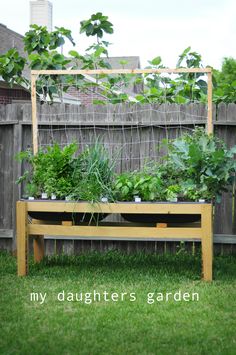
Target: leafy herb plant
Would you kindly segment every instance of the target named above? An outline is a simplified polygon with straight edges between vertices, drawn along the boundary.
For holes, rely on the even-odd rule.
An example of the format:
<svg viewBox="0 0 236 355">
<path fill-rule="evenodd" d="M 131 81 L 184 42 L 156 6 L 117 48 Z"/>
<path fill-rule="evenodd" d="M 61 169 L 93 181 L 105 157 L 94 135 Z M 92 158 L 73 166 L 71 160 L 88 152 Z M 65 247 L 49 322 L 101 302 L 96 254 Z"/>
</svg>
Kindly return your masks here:
<svg viewBox="0 0 236 355">
<path fill-rule="evenodd" d="M 49 146 L 44 149 L 40 149 L 36 155 L 33 155 L 31 150 L 19 153 L 18 160 L 25 161 L 29 168 L 17 181 L 19 183 L 26 181 L 26 193 L 38 198 L 42 192 L 46 192 L 48 195 L 55 194 L 58 198 L 62 198 L 71 193 L 73 185 L 72 176 L 72 164 L 77 147 L 76 142 L 66 146 L 62 149 L 56 142 L 53 146 Z"/>
<path fill-rule="evenodd" d="M 167 160 L 169 165 L 178 176 L 178 180 L 182 187 L 185 196 L 191 199 L 196 199 L 200 197 L 206 198 L 208 200 L 215 200 L 220 202 L 222 192 L 227 191 L 230 187 L 235 177 L 236 165 L 234 158 L 234 154 L 236 154 L 236 146 L 228 150 L 224 142 L 212 135 L 208 135 L 202 128 L 197 128 L 191 133 L 193 134 L 187 133 L 181 137 L 174 140 L 168 144 L 168 153 Z"/>
</svg>

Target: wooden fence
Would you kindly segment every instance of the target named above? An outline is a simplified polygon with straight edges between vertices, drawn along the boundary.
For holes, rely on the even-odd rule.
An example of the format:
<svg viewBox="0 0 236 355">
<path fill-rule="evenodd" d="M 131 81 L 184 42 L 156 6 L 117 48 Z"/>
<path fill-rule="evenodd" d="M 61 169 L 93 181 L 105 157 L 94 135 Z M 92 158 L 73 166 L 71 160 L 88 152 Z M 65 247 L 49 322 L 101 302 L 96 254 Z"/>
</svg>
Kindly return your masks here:
<svg viewBox="0 0 236 355">
<path fill-rule="evenodd" d="M 42 145 L 50 143 L 52 139 L 64 144 L 76 139 L 82 148 L 87 144 L 93 141 L 98 134 L 113 157 L 122 146 L 122 150 L 117 160 L 117 171 L 132 170 L 140 168 L 145 162 L 147 157 L 155 158 L 158 154 L 162 154 L 160 142 L 168 133 L 168 138 L 177 137 L 183 130 L 192 129 L 194 125 L 205 124 L 207 115 L 206 107 L 201 104 L 178 105 L 174 104 L 156 105 L 123 105 L 91 106 L 82 106 L 63 104 L 45 105 L 38 105 L 39 133 L 39 143 Z M 23 167 L 15 160 L 15 155 L 20 151 L 32 145 L 31 128 L 31 104 L 18 104 L 0 105 L 0 243 L 0 249 L 15 250 L 15 205 L 21 194 L 19 186 L 15 184 L 16 179 L 22 174 Z M 141 250 L 160 252 L 168 251 L 173 252 L 182 247 L 179 242 L 139 242 L 109 241 L 95 241 L 67 239 L 53 239 L 49 237 L 46 241 L 46 250 L 48 254 L 59 253 L 81 253 L 91 250 L 106 250 L 115 248 L 128 251 Z M 220 253 L 236 253 L 236 197 L 234 191 L 230 193 L 225 193 L 221 204 L 215 207 L 214 234 L 215 250 Z M 215 134 L 226 142 L 227 146 L 230 147 L 236 144 L 236 104 L 220 104 L 216 110 L 215 106 L 213 112 L 214 130 Z M 192 250 L 199 247 L 197 243 L 186 246 Z"/>
</svg>

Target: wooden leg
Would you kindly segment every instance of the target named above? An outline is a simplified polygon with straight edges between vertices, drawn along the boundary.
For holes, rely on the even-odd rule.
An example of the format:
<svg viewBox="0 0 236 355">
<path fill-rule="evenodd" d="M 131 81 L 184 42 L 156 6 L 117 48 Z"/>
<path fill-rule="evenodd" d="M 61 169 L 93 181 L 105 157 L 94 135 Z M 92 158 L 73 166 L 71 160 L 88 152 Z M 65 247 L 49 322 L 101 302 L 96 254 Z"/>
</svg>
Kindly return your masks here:
<svg viewBox="0 0 236 355">
<path fill-rule="evenodd" d="M 203 276 L 203 280 L 206 281 L 212 281 L 212 275 L 213 253 L 213 244 L 212 223 L 212 206 L 210 205 L 203 205 L 202 208 L 202 254 Z"/>
<path fill-rule="evenodd" d="M 28 245 L 27 224 L 27 212 L 26 203 L 22 201 L 18 201 L 17 204 L 17 226 L 16 230 L 17 236 L 17 258 L 18 276 L 23 276 L 27 275 L 28 269 Z"/>
<path fill-rule="evenodd" d="M 38 263 L 43 259 L 44 255 L 44 236 L 42 235 L 38 235 L 40 236 L 35 236 L 33 241 L 34 259 L 35 262 Z"/>
<path fill-rule="evenodd" d="M 34 236 L 33 243 L 34 258 L 34 262 L 38 263 L 43 259 L 44 255 L 44 235 L 36 235 L 38 236 Z M 44 224 L 44 221 L 40 220 L 32 219 L 32 224 Z"/>
</svg>

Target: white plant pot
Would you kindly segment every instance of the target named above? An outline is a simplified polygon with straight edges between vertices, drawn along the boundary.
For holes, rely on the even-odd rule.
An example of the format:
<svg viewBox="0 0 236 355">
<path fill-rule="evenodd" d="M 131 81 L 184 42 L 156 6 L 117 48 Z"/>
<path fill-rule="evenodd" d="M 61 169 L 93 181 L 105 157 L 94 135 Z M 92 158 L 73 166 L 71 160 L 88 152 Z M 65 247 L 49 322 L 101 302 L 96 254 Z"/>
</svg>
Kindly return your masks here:
<svg viewBox="0 0 236 355">
<path fill-rule="evenodd" d="M 51 194 L 51 198 L 52 200 L 56 200 L 56 195 L 55 194 Z"/>
<path fill-rule="evenodd" d="M 70 196 L 66 196 L 65 199 L 65 201 L 71 201 L 71 197 Z"/>
<path fill-rule="evenodd" d="M 134 200 L 136 203 L 140 203 L 141 202 L 141 198 L 139 196 L 135 196 L 134 199 Z"/>
<path fill-rule="evenodd" d="M 178 202 L 178 198 L 176 197 L 177 198 L 173 198 L 168 201 L 170 202 Z"/>
<path fill-rule="evenodd" d="M 30 196 L 29 195 L 28 200 L 34 200 L 34 197 Z"/>
<path fill-rule="evenodd" d="M 48 197 L 47 193 L 42 193 L 41 196 L 42 199 L 47 199 Z"/>
<path fill-rule="evenodd" d="M 205 199 L 199 199 L 198 202 L 201 203 L 205 203 Z"/>
<path fill-rule="evenodd" d="M 108 198 L 106 197 L 102 197 L 101 200 L 102 203 L 108 203 Z"/>
</svg>

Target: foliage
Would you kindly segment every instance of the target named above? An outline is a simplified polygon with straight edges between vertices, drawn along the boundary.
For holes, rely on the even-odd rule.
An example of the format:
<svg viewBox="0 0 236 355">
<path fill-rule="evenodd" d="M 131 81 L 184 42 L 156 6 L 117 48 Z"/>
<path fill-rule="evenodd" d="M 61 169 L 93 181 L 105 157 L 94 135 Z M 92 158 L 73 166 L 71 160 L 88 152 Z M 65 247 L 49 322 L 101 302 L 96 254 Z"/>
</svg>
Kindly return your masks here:
<svg viewBox="0 0 236 355">
<path fill-rule="evenodd" d="M 121 201 L 134 201 L 135 196 L 139 196 L 142 201 L 170 201 L 176 198 L 178 198 L 182 190 L 180 185 L 170 185 L 164 178 L 161 174 L 161 167 L 158 172 L 154 173 L 146 171 L 135 171 L 128 173 L 123 173 L 117 176 L 114 185 L 114 196 L 116 200 Z"/>
<path fill-rule="evenodd" d="M 172 185 L 168 186 L 166 190 L 165 189 L 166 199 L 168 201 L 173 201 L 177 199 L 178 199 L 179 196 L 182 191 L 180 190 L 182 190 L 180 185 L 174 184 L 176 185 Z"/>
<path fill-rule="evenodd" d="M 62 98 L 62 92 L 67 90 L 69 86 L 67 81 L 71 78 L 66 76 L 53 75 L 49 76 L 47 75 L 45 76 L 41 76 L 37 81 L 37 88 L 36 86 L 37 93 L 43 101 L 49 100 L 53 101 L 56 95 Z M 29 66 L 32 70 L 44 69 L 59 70 L 66 69 L 67 64 L 71 62 L 62 54 L 60 54 L 56 51 L 49 52 L 45 52 L 41 54 L 33 53 L 28 56 L 31 62 Z"/>
<path fill-rule="evenodd" d="M 81 33 L 85 32 L 87 36 L 95 36 L 98 38 L 102 38 L 104 34 L 104 32 L 111 34 L 113 33 L 113 25 L 112 23 L 108 21 L 108 17 L 103 15 L 101 12 L 97 12 L 99 13 L 94 14 L 87 20 L 85 20 L 80 22 L 81 27 L 80 28 L 80 33 Z"/>
<path fill-rule="evenodd" d="M 203 65 L 202 64 L 201 62 L 202 60 L 201 56 L 199 53 L 191 51 L 191 47 L 187 47 L 179 56 L 176 67 L 178 68 L 185 67 L 190 68 L 194 68 L 194 67 L 198 68 Z"/>
<path fill-rule="evenodd" d="M 184 181 L 184 188 L 187 189 L 187 197 L 197 198 L 193 192 L 197 191 L 208 199 L 215 199 L 219 202 L 222 192 L 227 190 L 234 178 L 234 174 L 236 171 L 236 162 L 232 159 L 236 153 L 236 146 L 228 150 L 223 142 L 214 136 L 213 135 L 209 135 L 201 128 L 196 128 L 192 134 L 186 133 L 181 137 L 174 140 L 168 144 L 168 163 L 179 176 L 179 181 Z"/>
<path fill-rule="evenodd" d="M 19 55 L 19 53 L 15 48 L 11 49 L 6 53 L 0 57 L 0 65 L 1 63 L 0 74 L 4 80 L 10 83 L 11 85 L 16 84 L 24 84 L 24 86 L 30 90 L 30 83 L 23 75 L 23 70 L 26 64 L 32 69 L 36 70 L 43 69 L 49 69 L 53 70 L 62 69 L 66 69 L 71 60 L 68 60 L 63 54 L 59 54 L 56 50 L 65 43 L 65 38 L 69 39 L 74 46 L 75 44 L 71 35 L 71 31 L 62 27 L 58 28 L 57 26 L 55 31 L 49 32 L 44 26 L 31 25 L 30 30 L 26 33 L 24 38 L 25 50 L 27 54 L 27 59 Z M 46 100 L 50 99 L 52 102 L 55 94 L 61 96 L 61 88 L 66 91 L 69 87 L 63 85 L 66 79 L 59 76 L 44 76 L 37 80 L 37 94 L 41 99 Z"/>
<path fill-rule="evenodd" d="M 105 68 L 110 69 L 110 65 L 109 64 L 105 59 L 101 57 L 101 53 L 97 50 L 93 51 L 87 55 L 86 56 L 80 55 L 77 51 L 73 50 L 68 53 L 72 56 L 73 64 L 72 69 L 76 69 L 81 66 L 81 69 L 92 69 Z M 80 83 L 80 87 L 86 86 L 86 82 L 82 81 Z M 96 86 L 96 83 L 92 85 Z"/>
<path fill-rule="evenodd" d="M 235 178 L 236 166 L 236 162 L 233 158 L 236 153 L 236 146 L 228 150 L 223 142 L 217 138 L 211 135 L 210 136 L 201 128 L 196 128 L 193 132 L 184 134 L 179 138 L 163 143 L 167 145 L 168 153 L 166 157 L 157 163 L 152 162 L 152 168 L 120 174 L 116 178 L 114 186 L 114 195 L 117 200 L 126 201 L 132 201 L 137 194 L 144 201 L 172 201 L 176 198 L 180 200 L 191 200 L 195 201 L 201 198 L 210 201 L 214 200 L 220 202 L 222 192 L 226 191 L 231 188 Z"/>
<path fill-rule="evenodd" d="M 24 38 L 25 50 L 28 53 L 29 67 L 34 70 L 44 69 L 57 70 L 67 69 L 67 65 L 72 61 L 61 54 L 58 53 L 57 49 L 61 47 L 65 42 L 66 37 L 74 46 L 75 44 L 72 37 L 71 31 L 62 27 L 56 27 L 56 31 L 49 32 L 46 27 L 34 25 L 31 25 L 31 30 L 26 33 Z M 66 91 L 69 86 L 64 85 L 67 78 L 60 76 L 41 76 L 37 81 L 37 94 L 41 96 L 41 99 L 53 101 L 55 95 L 62 96 L 61 90 Z"/>
<path fill-rule="evenodd" d="M 135 195 L 134 190 L 134 173 L 132 172 L 127 172 L 121 174 L 117 176 L 115 181 L 114 184 L 113 192 L 114 194 L 115 200 L 122 201 L 132 201 Z"/>
<path fill-rule="evenodd" d="M 71 61 L 65 58 L 65 56 L 55 51 L 50 51 L 52 52 L 47 52 L 40 54 L 30 54 L 29 56 L 30 62 L 31 60 L 30 67 L 31 69 L 36 70 L 40 68 L 41 69 L 48 69 L 55 70 L 66 69 L 66 65 Z M 45 83 L 48 82 L 48 76 L 47 78 L 46 76 Z M 58 77 L 60 78 L 61 77 L 57 76 Z"/>
<path fill-rule="evenodd" d="M 110 66 L 106 60 L 100 56 L 104 55 L 108 57 L 108 47 L 110 43 L 101 39 L 105 33 L 112 34 L 113 32 L 113 25 L 108 21 L 108 17 L 103 15 L 103 14 L 99 12 L 94 14 L 88 19 L 80 22 L 80 33 L 84 33 L 88 36 L 96 36 L 96 42 L 89 46 L 86 50 L 86 54 L 84 55 L 79 54 L 77 51 L 71 51 L 68 53 L 72 56 L 74 63 L 73 68 L 77 68 L 79 65 L 83 69 L 91 69 L 106 68 L 110 68 Z M 87 87 L 86 83 L 81 83 L 84 88 Z"/>
<path fill-rule="evenodd" d="M 57 49 L 65 44 L 65 38 L 67 38 L 74 46 L 75 44 L 71 34 L 71 31 L 62 27 L 58 28 L 57 26 L 55 31 L 49 32 L 46 27 L 33 24 L 30 26 L 30 30 L 25 33 L 24 41 L 25 47 L 25 51 L 29 54 L 36 51 L 39 55 Z"/>
<path fill-rule="evenodd" d="M 104 104 L 107 100 L 114 104 L 123 102 L 156 103 L 162 104 L 167 102 L 181 104 L 192 102 L 206 102 L 207 83 L 204 77 L 197 73 L 183 73 L 178 75 L 147 74 L 143 76 L 126 74 L 114 75 L 97 75 L 95 82 L 90 82 L 81 75 L 77 78 L 70 76 L 41 76 L 37 81 L 37 94 L 41 100 L 54 100 L 56 96 L 63 99 L 63 92 L 67 91 L 69 87 L 74 86 L 87 92 L 98 86 L 104 99 L 95 100 L 94 104 Z M 109 43 L 103 39 L 104 35 L 113 33 L 113 24 L 100 11 L 86 20 L 80 21 L 80 33 L 90 37 L 95 37 L 96 41 L 87 48 L 84 55 L 72 49 L 69 53 L 70 59 L 57 51 L 64 43 L 67 38 L 74 47 L 75 43 L 70 30 L 63 27 L 58 27 L 50 33 L 44 26 L 31 25 L 30 30 L 26 32 L 24 39 L 25 49 L 27 56 L 27 60 L 19 55 L 16 49 L 12 49 L 0 57 L 0 75 L 11 84 L 22 84 L 30 90 L 30 82 L 23 77 L 23 70 L 26 64 L 32 69 L 67 69 L 69 65 L 73 69 L 88 69 L 111 68 L 107 60 Z M 235 90 L 236 84 L 236 70 L 235 59 L 225 57 L 221 71 L 214 70 L 214 86 L 213 97 L 216 104 L 222 101 L 229 102 L 236 102 Z M 187 68 L 202 67 L 202 59 L 200 54 L 187 47 L 179 56 L 176 66 L 180 68 Z M 164 67 L 161 56 L 157 56 L 149 61 L 148 68 L 159 69 Z M 130 98 L 127 88 L 135 85 L 138 89 L 136 97 Z M 123 61 L 119 63 L 124 67 L 128 61 Z"/>
<path fill-rule="evenodd" d="M 19 153 L 18 160 L 28 163 L 30 169 L 25 171 L 24 175 L 17 180 L 17 184 L 26 181 L 26 194 L 32 196 L 39 197 L 42 192 L 46 192 L 49 196 L 54 193 L 60 200 L 68 196 L 73 199 L 87 200 L 93 202 L 100 201 L 101 197 L 105 196 L 112 200 L 112 194 L 111 187 L 113 180 L 113 176 L 114 162 L 111 162 L 108 152 L 99 142 L 95 142 L 95 144 L 85 150 L 76 157 L 75 156 L 77 149 L 77 144 L 73 143 L 67 146 L 62 149 L 57 143 L 44 149 L 40 149 L 36 155 L 33 155 L 31 150 Z"/>
<path fill-rule="evenodd" d="M 15 48 L 12 48 L 2 55 L 0 55 L 0 76 L 7 82 L 12 86 L 14 84 L 19 84 L 26 83 L 26 81 L 23 77 L 22 75 L 26 61 L 26 59 L 20 56 L 18 52 Z"/>
<path fill-rule="evenodd" d="M 206 100 L 207 84 L 205 80 L 203 80 L 201 74 L 195 73 L 183 73 L 176 76 L 163 75 L 154 73 L 156 74 L 149 74 L 145 76 L 145 88 L 144 93 L 139 93 L 136 97 L 140 103 L 164 103 L 166 102 L 182 104 L 192 101 L 205 102 Z M 180 68 L 184 67 L 189 68 L 198 68 L 202 67 L 202 62 L 201 55 L 196 52 L 191 51 L 191 47 L 187 47 L 180 55 L 176 67 Z M 149 69 L 160 69 L 164 68 L 161 57 L 159 56 L 149 62 Z"/>
<path fill-rule="evenodd" d="M 144 169 L 143 171 L 136 171 L 129 173 L 124 173 L 117 176 L 114 185 L 114 195 L 116 200 L 121 201 L 133 201 L 135 196 L 139 196 L 143 201 L 151 201 L 162 200 L 163 194 L 163 185 L 161 177 L 157 175 L 153 175 Z"/>
<path fill-rule="evenodd" d="M 31 193 L 31 196 L 38 197 L 42 192 L 46 192 L 49 196 L 53 193 L 59 198 L 64 198 L 71 193 L 73 184 L 72 177 L 72 165 L 73 157 L 77 149 L 77 145 L 73 143 L 61 149 L 59 145 L 55 143 L 53 146 L 49 146 L 44 149 L 40 149 L 36 155 L 32 155 L 32 151 L 21 152 L 17 158 L 30 164 L 31 170 L 26 172 L 23 176 L 19 178 L 17 182 L 27 181 L 26 192 Z"/>
<path fill-rule="evenodd" d="M 77 158 L 74 162 L 73 179 L 73 190 L 72 194 L 73 198 L 83 200 L 94 202 L 100 201 L 102 197 L 106 197 L 111 200 L 113 199 L 112 192 L 113 172 L 115 161 L 112 162 L 109 156 L 108 152 L 102 144 L 97 141 L 93 145 L 85 149 Z"/>
<path fill-rule="evenodd" d="M 26 170 L 23 176 L 18 179 L 18 183 L 27 181 L 26 191 L 36 197 L 42 192 L 53 193 L 59 198 L 64 198 L 69 195 L 74 199 L 83 200 L 94 202 L 100 201 L 102 197 L 106 197 L 111 201 L 115 200 L 122 201 L 133 201 L 137 195 L 144 201 L 171 201 L 175 199 L 192 200 L 204 199 L 219 202 L 222 193 L 230 188 L 235 178 L 236 164 L 234 157 L 236 153 L 236 146 L 228 150 L 223 142 L 212 135 L 208 135 L 202 128 L 196 128 L 193 132 L 184 134 L 180 137 L 165 143 L 169 153 L 157 163 L 151 162 L 139 171 L 127 172 L 114 176 L 114 171 L 116 159 L 111 160 L 108 152 L 98 140 L 75 157 L 74 155 L 77 150 L 77 144 L 73 143 L 61 149 L 58 144 L 40 150 L 35 156 L 28 150 L 19 154 L 19 158 L 29 163 L 31 170 Z"/>
<path fill-rule="evenodd" d="M 214 80 L 213 101 L 217 104 L 222 101 L 226 103 L 236 103 L 236 59 L 232 58 L 224 58 L 222 65 L 222 67 L 220 71 L 216 70 L 213 71 L 214 77 L 213 75 Z"/>
</svg>

